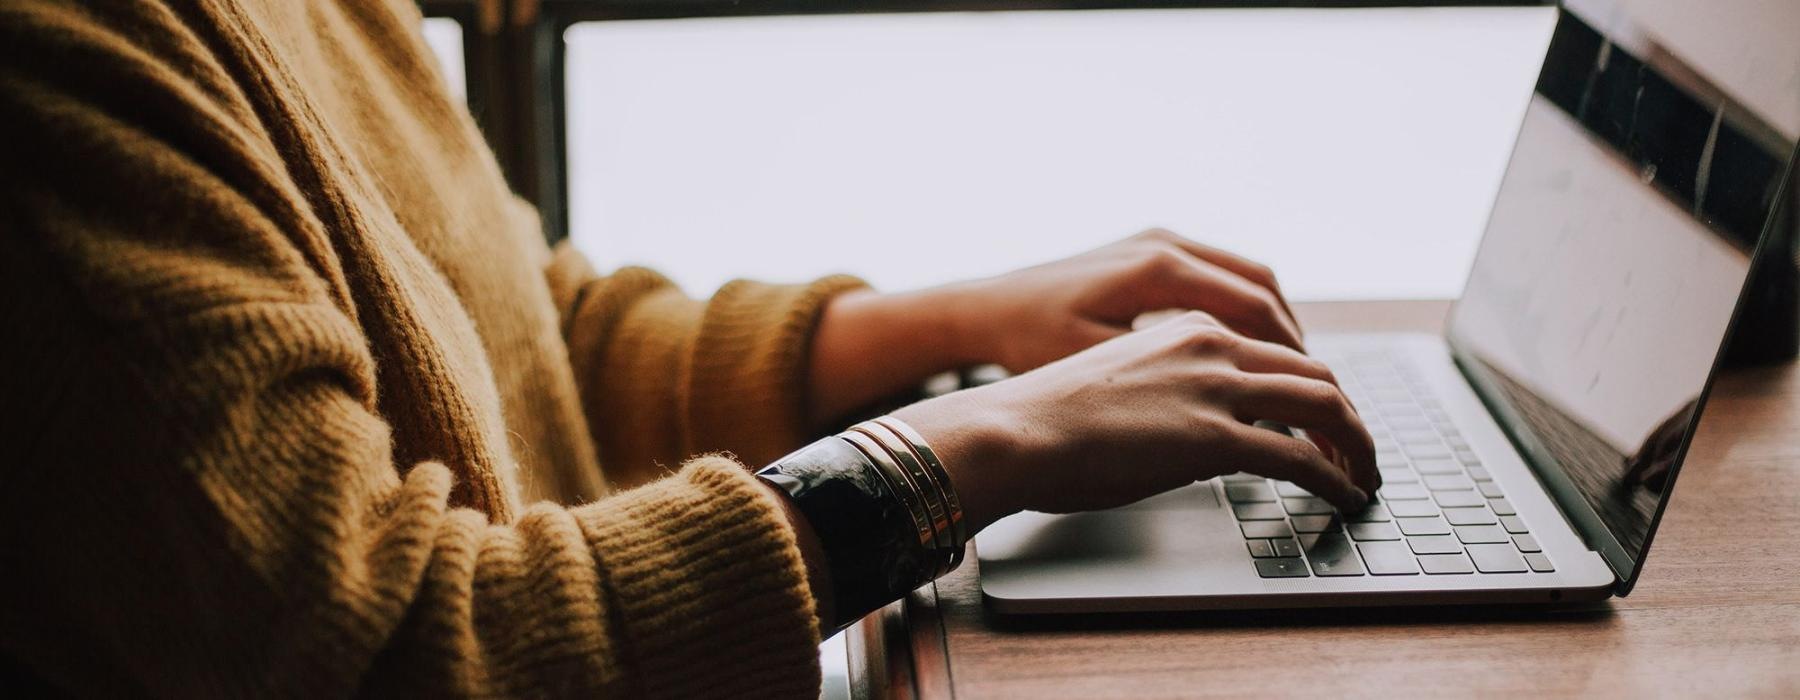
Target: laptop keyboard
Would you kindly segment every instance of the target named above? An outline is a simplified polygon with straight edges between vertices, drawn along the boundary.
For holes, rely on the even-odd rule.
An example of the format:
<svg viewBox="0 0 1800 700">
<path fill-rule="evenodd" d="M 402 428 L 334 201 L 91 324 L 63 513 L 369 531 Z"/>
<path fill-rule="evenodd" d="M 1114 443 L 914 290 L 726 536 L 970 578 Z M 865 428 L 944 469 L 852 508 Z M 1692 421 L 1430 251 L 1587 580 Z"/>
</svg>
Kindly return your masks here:
<svg viewBox="0 0 1800 700">
<path fill-rule="evenodd" d="M 1384 484 L 1364 511 L 1346 514 L 1292 484 L 1243 473 L 1222 478 L 1224 489 L 1258 574 L 1263 578 L 1553 573 L 1554 569 L 1525 523 L 1435 399 L 1419 371 L 1403 357 L 1381 350 L 1358 350 L 1339 356 L 1324 356 L 1373 435 Z"/>
</svg>

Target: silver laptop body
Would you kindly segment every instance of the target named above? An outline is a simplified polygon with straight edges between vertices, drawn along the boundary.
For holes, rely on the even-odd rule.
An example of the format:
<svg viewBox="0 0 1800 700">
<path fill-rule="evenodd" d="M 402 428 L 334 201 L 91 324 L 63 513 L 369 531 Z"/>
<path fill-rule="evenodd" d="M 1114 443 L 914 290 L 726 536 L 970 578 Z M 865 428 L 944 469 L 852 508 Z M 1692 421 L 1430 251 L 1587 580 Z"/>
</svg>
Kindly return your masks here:
<svg viewBox="0 0 1800 700">
<path fill-rule="evenodd" d="M 1559 12 L 1545 63 L 1468 283 L 1444 333 L 1310 336 L 1309 350 L 1332 366 L 1378 440 L 1385 483 L 1376 506 L 1360 514 L 1338 514 L 1293 486 L 1240 474 L 1191 485 L 1120 509 L 1071 515 L 1019 514 L 996 523 L 977 538 L 982 591 L 990 608 L 1000 613 L 1060 613 L 1372 605 L 1575 602 L 1626 594 L 1634 584 L 1699 415 L 1755 260 L 1789 261 L 1762 243 L 1794 225 L 1782 214 L 1800 121 L 1800 79 L 1800 48 L 1755 38 L 1800 36 L 1800 7 L 1732 0 L 1701 6 L 1657 0 L 1570 0 Z M 1781 87 L 1753 77 L 1785 65 L 1797 81 Z M 1755 55 L 1757 70 L 1729 58 Z"/>
</svg>

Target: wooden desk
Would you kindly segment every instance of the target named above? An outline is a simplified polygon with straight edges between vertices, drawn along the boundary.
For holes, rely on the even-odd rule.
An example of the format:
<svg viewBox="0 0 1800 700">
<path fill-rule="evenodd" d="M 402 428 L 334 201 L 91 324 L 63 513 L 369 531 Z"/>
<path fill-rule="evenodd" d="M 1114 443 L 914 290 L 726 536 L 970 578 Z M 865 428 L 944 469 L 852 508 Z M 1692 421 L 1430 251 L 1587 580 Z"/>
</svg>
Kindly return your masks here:
<svg viewBox="0 0 1800 700">
<path fill-rule="evenodd" d="M 1800 550 L 1793 538 L 1800 520 L 1800 372 L 1787 365 L 1729 372 L 1715 389 L 1638 587 L 1632 596 L 1581 609 L 1402 609 L 1028 619 L 993 617 L 982 607 L 976 561 L 850 629 L 852 689 L 862 697 L 1134 697 L 1242 696 L 1253 692 L 1281 696 L 1415 696 L 1800 697 Z M 1309 330 L 1437 330 L 1448 306 L 1440 302 L 1302 304 L 1297 310 Z"/>
</svg>

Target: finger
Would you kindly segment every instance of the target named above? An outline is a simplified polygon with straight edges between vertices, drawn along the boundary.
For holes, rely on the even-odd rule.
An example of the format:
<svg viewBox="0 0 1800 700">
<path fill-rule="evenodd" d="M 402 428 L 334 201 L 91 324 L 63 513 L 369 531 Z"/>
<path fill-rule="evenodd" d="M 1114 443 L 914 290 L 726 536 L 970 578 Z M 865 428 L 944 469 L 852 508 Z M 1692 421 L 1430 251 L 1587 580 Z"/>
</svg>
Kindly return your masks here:
<svg viewBox="0 0 1800 700">
<path fill-rule="evenodd" d="M 1341 387 L 1333 371 L 1317 359 L 1284 346 L 1260 341 L 1248 340 L 1234 348 L 1233 363 L 1241 371 L 1265 374 L 1286 374 L 1326 382 L 1335 387 Z M 1347 469 L 1353 466 L 1349 461 L 1354 453 L 1338 447 L 1337 442 L 1320 433 L 1310 432 L 1303 436 L 1318 444 L 1328 457 L 1345 465 Z M 1346 400 L 1360 425 L 1360 412 Z"/>
<path fill-rule="evenodd" d="M 1225 327 L 1216 318 L 1202 311 L 1176 308 L 1165 308 L 1146 312 L 1136 316 L 1130 324 L 1132 330 L 1142 330 L 1177 320 L 1184 315 L 1198 315 L 1206 322 L 1221 327 Z"/>
<path fill-rule="evenodd" d="M 1359 487 L 1371 492 L 1380 486 L 1380 476 L 1377 468 L 1373 441 L 1349 402 L 1338 388 L 1320 380 L 1284 374 L 1254 374 L 1239 387 L 1232 408 L 1240 421 L 1271 420 L 1304 430 L 1307 434 L 1320 436 L 1331 446 L 1321 451 L 1339 453 L 1351 479 Z"/>
<path fill-rule="evenodd" d="M 1157 273 L 1149 279 L 1150 286 L 1141 293 L 1148 308 L 1173 307 L 1205 310 L 1239 333 L 1256 339 L 1283 344 L 1296 349 L 1302 349 L 1298 326 L 1282 309 L 1278 300 L 1269 292 L 1225 270 L 1176 253 L 1172 253 L 1156 266 Z"/>
<path fill-rule="evenodd" d="M 1339 387 L 1335 373 L 1324 363 L 1310 356 L 1286 346 L 1268 342 L 1251 340 L 1243 343 L 1234 349 L 1231 360 L 1235 366 L 1242 371 L 1263 374 L 1287 374 L 1319 380 Z"/>
<path fill-rule="evenodd" d="M 1234 449 L 1230 456 L 1235 459 L 1234 468 L 1250 473 L 1291 482 L 1331 503 L 1345 512 L 1360 511 L 1369 501 L 1368 492 L 1359 489 L 1340 468 L 1330 462 L 1312 445 L 1302 440 L 1259 428 L 1243 425 L 1231 427 L 1232 433 L 1228 437 Z"/>
<path fill-rule="evenodd" d="M 1266 266 L 1225 250 L 1199 243 L 1164 229 L 1153 229 L 1146 233 L 1156 239 L 1174 245 L 1189 254 L 1225 269 L 1245 279 L 1266 289 L 1276 297 L 1285 313 L 1298 324 L 1272 270 Z"/>
<path fill-rule="evenodd" d="M 1131 327 L 1113 325 L 1096 321 L 1082 319 L 1074 329 L 1074 334 L 1083 345 L 1084 349 L 1107 341 L 1128 333 L 1135 329 Z"/>
</svg>

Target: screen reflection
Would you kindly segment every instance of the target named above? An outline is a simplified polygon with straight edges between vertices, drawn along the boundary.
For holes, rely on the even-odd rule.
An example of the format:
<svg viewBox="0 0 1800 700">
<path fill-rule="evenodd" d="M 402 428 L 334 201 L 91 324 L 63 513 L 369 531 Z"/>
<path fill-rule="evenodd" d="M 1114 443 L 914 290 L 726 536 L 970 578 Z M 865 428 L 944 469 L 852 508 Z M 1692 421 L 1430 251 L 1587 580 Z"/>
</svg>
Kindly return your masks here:
<svg viewBox="0 0 1800 700">
<path fill-rule="evenodd" d="M 1450 322 L 1450 336 L 1461 360 L 1536 467 L 1565 477 L 1617 544 L 1607 555 L 1633 566 L 1640 561 L 1752 262 L 1752 252 L 1775 209 L 1800 119 L 1800 3 L 1739 0 L 1720 2 L 1570 0 L 1560 19 L 1467 287 Z"/>
</svg>

